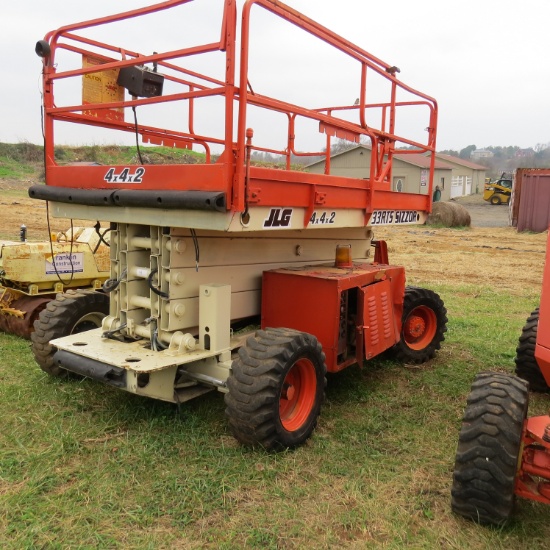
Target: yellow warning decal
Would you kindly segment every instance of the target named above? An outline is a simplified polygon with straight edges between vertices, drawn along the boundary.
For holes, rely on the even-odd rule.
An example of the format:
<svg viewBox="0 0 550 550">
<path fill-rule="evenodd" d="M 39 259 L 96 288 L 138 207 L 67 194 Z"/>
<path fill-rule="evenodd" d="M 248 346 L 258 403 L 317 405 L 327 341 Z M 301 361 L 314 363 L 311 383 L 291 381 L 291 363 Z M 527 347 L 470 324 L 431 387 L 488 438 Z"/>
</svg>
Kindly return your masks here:
<svg viewBox="0 0 550 550">
<path fill-rule="evenodd" d="M 112 69 L 83 74 L 82 83 L 82 105 L 118 102 L 124 101 L 124 88 L 117 84 L 118 73 L 118 69 Z M 124 115 L 123 108 L 113 108 L 109 109 L 94 109 L 84 110 L 83 114 L 109 120 L 124 120 Z M 83 68 L 100 65 L 106 63 L 105 59 L 98 58 L 83 54 L 82 61 Z"/>
</svg>

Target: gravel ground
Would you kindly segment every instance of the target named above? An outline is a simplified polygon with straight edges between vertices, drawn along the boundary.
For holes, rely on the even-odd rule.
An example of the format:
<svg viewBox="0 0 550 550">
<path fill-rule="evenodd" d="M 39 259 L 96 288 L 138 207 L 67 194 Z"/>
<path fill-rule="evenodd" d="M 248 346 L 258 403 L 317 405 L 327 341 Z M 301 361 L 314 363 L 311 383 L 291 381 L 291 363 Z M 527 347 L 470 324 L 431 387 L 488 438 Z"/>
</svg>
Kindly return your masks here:
<svg viewBox="0 0 550 550">
<path fill-rule="evenodd" d="M 508 205 L 492 205 L 488 202 L 484 201 L 481 194 L 458 198 L 456 201 L 467 209 L 471 217 L 472 227 L 505 227 L 509 226 L 509 209 Z"/>
</svg>

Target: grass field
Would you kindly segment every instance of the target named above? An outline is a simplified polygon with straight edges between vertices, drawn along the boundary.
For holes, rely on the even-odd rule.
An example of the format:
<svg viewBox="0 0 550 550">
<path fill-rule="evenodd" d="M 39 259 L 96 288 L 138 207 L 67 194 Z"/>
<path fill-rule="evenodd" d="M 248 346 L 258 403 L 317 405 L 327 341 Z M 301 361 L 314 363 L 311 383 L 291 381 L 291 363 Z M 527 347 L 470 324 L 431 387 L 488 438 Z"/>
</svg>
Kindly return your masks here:
<svg viewBox="0 0 550 550">
<path fill-rule="evenodd" d="M 28 342 L 0 333 L 0 415 L 0 548 L 295 548 L 546 548 L 550 535 L 549 508 L 520 500 L 512 523 L 500 529 L 481 527 L 453 515 L 450 510 L 450 490 L 458 433 L 466 396 L 475 373 L 485 370 L 513 371 L 516 342 L 528 313 L 538 304 L 545 235 L 518 236 L 513 230 L 460 231 L 419 229 L 396 236 L 390 247 L 395 260 L 411 267 L 408 281 L 440 292 L 448 310 L 449 323 L 445 342 L 436 358 L 423 366 L 402 365 L 378 359 L 329 377 L 326 400 L 315 435 L 301 448 L 275 455 L 237 445 L 226 427 L 222 395 L 211 394 L 183 405 L 179 412 L 175 406 L 130 395 L 87 380 L 60 380 L 48 377 L 35 366 Z M 548 396 L 531 396 L 530 414 L 547 414 Z M 438 253 L 430 240 L 444 239 L 447 244 Z M 465 276 L 460 275 L 455 253 L 461 253 Z M 487 274 L 493 261 L 502 267 L 491 278 Z M 483 236 L 491 245 L 477 247 L 475 239 Z M 416 246 L 400 248 L 409 238 Z"/>
<path fill-rule="evenodd" d="M 43 147 L 26 142 L 12 144 L 0 142 L 0 178 L 23 179 L 33 179 L 43 180 L 44 174 L 44 156 Z M 135 146 L 110 146 L 88 145 L 86 146 L 60 146 L 55 148 L 55 159 L 60 165 L 81 162 L 94 162 L 104 164 L 135 164 L 139 162 L 138 152 Z M 205 155 L 188 150 L 177 149 L 166 147 L 141 147 L 142 160 L 146 163 L 153 163 L 157 164 L 172 163 L 192 164 L 205 162 Z"/>
<path fill-rule="evenodd" d="M 0 333 L 0 548 L 226 548 L 366 548 L 547 549 L 550 536 L 549 507 L 521 500 L 511 523 L 499 529 L 480 527 L 450 513 L 450 492 L 455 451 L 465 401 L 473 376 L 484 369 L 513 372 L 516 343 L 527 315 L 538 305 L 546 235 L 520 234 L 508 228 L 450 230 L 422 227 L 378 229 L 376 237 L 388 239 L 391 262 L 407 266 L 409 283 L 437 290 L 447 306 L 449 322 L 445 341 L 436 358 L 423 366 L 403 365 L 378 359 L 329 377 L 325 403 L 316 432 L 303 447 L 276 455 L 238 445 L 225 425 L 223 397 L 214 393 L 177 407 L 127 394 L 88 380 L 60 380 L 48 377 L 34 364 L 28 342 Z M 29 144 L 0 145 L 0 175 L 11 179 L 2 188 L 4 214 L 1 231 L 15 239 L 21 222 L 26 222 L 33 238 L 42 237 L 45 216 L 31 199 L 25 199 L 27 179 L 39 181 L 42 150 Z M 92 161 L 119 162 L 106 154 L 126 155 L 119 160 L 128 163 L 136 153 L 132 147 L 121 151 L 89 147 L 55 151 L 60 162 Z M 532 395 L 530 414 L 548 414 L 549 397 Z M 155 162 L 172 152 L 159 150 Z"/>
</svg>

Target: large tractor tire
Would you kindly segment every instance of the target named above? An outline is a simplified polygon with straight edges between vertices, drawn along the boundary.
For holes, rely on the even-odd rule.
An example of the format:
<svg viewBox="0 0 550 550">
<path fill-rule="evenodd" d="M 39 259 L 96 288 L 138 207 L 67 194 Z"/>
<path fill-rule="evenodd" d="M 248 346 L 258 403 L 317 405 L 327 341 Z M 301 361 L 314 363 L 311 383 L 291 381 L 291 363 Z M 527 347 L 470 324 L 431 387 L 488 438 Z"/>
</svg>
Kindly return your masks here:
<svg viewBox="0 0 550 550">
<path fill-rule="evenodd" d="M 522 431 L 528 408 L 528 387 L 526 382 L 516 377 L 498 373 L 481 373 L 476 377 L 468 398 L 458 445 L 451 493 L 452 497 L 451 504 L 454 512 L 464 517 L 482 524 L 502 525 L 511 515 L 515 500 L 514 488 L 520 452 Z"/>
<path fill-rule="evenodd" d="M 516 355 L 515 362 L 516 366 L 515 373 L 521 378 L 529 382 L 530 390 L 543 393 L 550 391 L 550 389 L 540 369 L 535 357 L 535 349 L 539 319 L 539 310 L 537 307 L 528 318 L 520 336 L 518 346 L 516 349 Z"/>
<path fill-rule="evenodd" d="M 398 360 L 403 362 L 420 364 L 434 357 L 436 351 L 440 349 L 441 343 L 445 338 L 447 319 L 447 311 L 439 295 L 431 290 L 415 287 L 407 287 L 405 291 L 401 335 L 400 341 L 391 349 L 393 356 Z"/>
<path fill-rule="evenodd" d="M 315 428 L 323 401 L 326 382 L 326 371 L 325 356 L 315 336 L 286 328 L 259 330 L 247 339 L 246 344 L 240 348 L 238 358 L 232 363 L 232 371 L 227 381 L 229 392 L 225 395 L 226 413 L 231 431 L 239 442 L 253 446 L 260 446 L 269 450 L 277 450 L 299 446 L 309 438 Z"/>
<path fill-rule="evenodd" d="M 56 365 L 52 359 L 57 349 L 49 343 L 51 340 L 100 327 L 103 319 L 109 312 L 109 296 L 100 292 L 89 290 L 68 290 L 51 301 L 41 313 L 38 319 L 34 324 L 34 331 L 31 336 L 32 350 L 36 361 L 42 370 L 53 376 L 65 376 L 68 372 Z"/>
</svg>

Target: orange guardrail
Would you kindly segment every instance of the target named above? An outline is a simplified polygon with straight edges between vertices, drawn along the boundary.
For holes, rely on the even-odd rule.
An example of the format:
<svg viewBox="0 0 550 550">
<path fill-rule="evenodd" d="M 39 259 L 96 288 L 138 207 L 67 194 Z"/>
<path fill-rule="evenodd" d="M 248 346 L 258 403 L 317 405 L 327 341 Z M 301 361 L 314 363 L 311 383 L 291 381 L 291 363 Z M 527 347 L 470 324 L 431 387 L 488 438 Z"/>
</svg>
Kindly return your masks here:
<svg viewBox="0 0 550 550">
<path fill-rule="evenodd" d="M 295 10 L 275 0 L 246 0 L 238 25 L 236 0 L 222 0 L 218 40 L 159 52 L 144 53 L 107 43 L 91 36 L 89 31 L 164 13 L 170 18 L 174 8 L 186 9 L 191 0 L 171 0 L 147 7 L 62 27 L 47 34 L 36 49 L 43 58 L 44 126 L 47 185 L 60 188 L 101 189 L 124 189 L 215 192 L 225 195 L 224 207 L 229 211 L 244 212 L 257 205 L 306 208 L 305 220 L 316 207 L 362 210 L 366 224 L 374 209 L 419 210 L 430 212 L 433 180 L 437 118 L 437 104 L 434 99 L 407 86 L 397 77 L 399 69 L 386 63 Z M 346 90 L 346 96 L 358 99 L 352 104 L 307 106 L 290 103 L 267 93 L 255 93 L 251 81 L 249 61 L 252 46 L 253 16 L 258 10 L 296 28 L 333 49 L 346 60 L 355 74 L 356 89 Z M 114 166 L 63 166 L 55 160 L 56 125 L 69 123 L 107 130 L 116 144 L 121 134 L 135 134 L 144 143 L 204 151 L 204 164 L 178 164 Z M 431 155 L 428 183 L 424 194 L 398 193 L 391 191 L 393 156 L 398 151 L 400 155 L 419 152 Z M 345 177 L 334 173 L 331 164 L 331 147 L 335 139 L 367 144 L 370 160 L 368 176 L 363 178 Z M 251 126 L 251 110 L 279 117 L 284 139 L 277 144 L 255 143 Z M 196 131 L 205 116 L 204 104 L 214 98 L 223 105 L 223 117 L 217 118 L 217 130 L 208 133 Z M 297 145 L 304 124 L 315 124 L 324 136 L 324 150 L 305 149 L 303 140 Z M 149 122 L 138 123 L 137 116 L 167 105 L 175 112 L 169 128 Z M 292 160 L 300 157 L 324 160 L 324 174 L 315 174 L 293 169 Z M 283 161 L 281 167 L 272 168 L 251 165 L 251 155 L 254 151 L 276 155 Z M 403 114 L 412 110 L 422 114 L 414 132 L 398 131 Z M 68 99 L 56 90 L 66 82 L 81 82 L 82 96 Z M 373 78 L 384 83 L 388 94 L 385 100 L 370 101 L 370 83 Z M 121 71 L 130 78 L 149 80 L 136 95 L 120 77 Z M 221 56 L 224 64 L 223 76 L 210 71 L 208 58 L 213 55 Z M 186 60 L 206 59 L 200 71 L 186 66 Z M 83 59 L 80 65 L 63 62 L 69 56 Z M 290 81 L 284 83 L 289 90 L 304 83 Z M 418 137 L 418 128 L 427 130 L 422 141 Z M 175 123 L 183 112 L 184 126 Z M 331 70 L 327 59 L 326 74 L 330 81 Z"/>
</svg>

